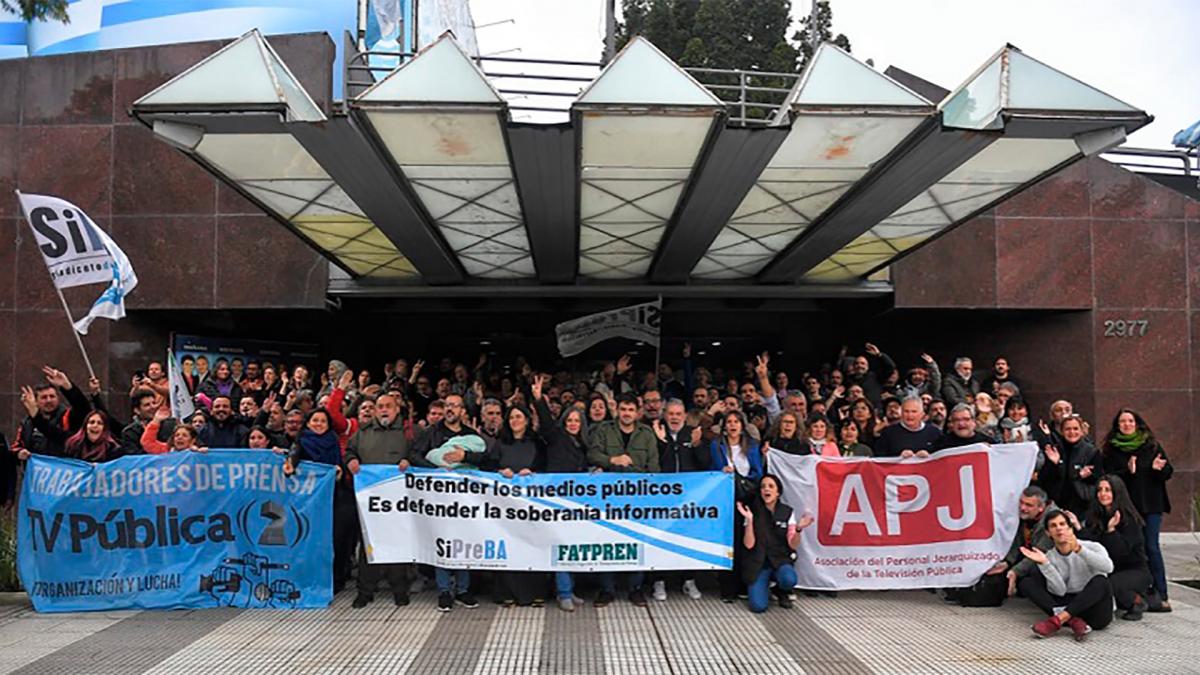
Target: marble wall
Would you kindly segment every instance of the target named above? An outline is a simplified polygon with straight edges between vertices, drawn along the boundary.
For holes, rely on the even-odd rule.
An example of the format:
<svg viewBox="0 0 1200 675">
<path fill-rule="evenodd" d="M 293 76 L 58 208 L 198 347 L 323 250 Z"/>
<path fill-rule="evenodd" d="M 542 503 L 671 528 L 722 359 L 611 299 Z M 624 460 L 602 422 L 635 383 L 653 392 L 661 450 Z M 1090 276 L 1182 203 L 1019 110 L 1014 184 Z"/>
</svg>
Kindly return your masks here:
<svg viewBox="0 0 1200 675">
<path fill-rule="evenodd" d="M 327 266 L 308 246 L 174 149 L 157 140 L 128 114 L 132 102 L 222 46 L 218 41 L 0 61 L 0 429 L 10 434 L 23 413 L 18 398 L 20 385 L 37 381 L 41 364 L 51 363 L 82 380 L 86 371 L 58 299 L 11 191 L 53 194 L 76 203 L 113 236 L 136 263 L 140 284 L 127 301 L 130 317 L 121 322 L 97 321 L 83 341 L 116 410 L 126 410 L 127 377 L 151 358 L 159 358 L 169 330 L 144 310 L 323 306 Z M 272 43 L 321 106 L 330 105 L 334 45 L 323 33 L 270 38 Z M 101 290 L 94 286 L 67 290 L 66 298 L 73 312 L 84 313 Z"/>
<path fill-rule="evenodd" d="M 970 307 L 979 321 L 969 323 L 966 331 L 991 341 L 981 352 L 981 359 L 1004 353 L 1031 384 L 1033 398 L 1039 405 L 1060 397 L 1071 399 L 1103 435 L 1118 408 L 1128 406 L 1141 412 L 1158 434 L 1177 471 L 1169 484 L 1174 509 L 1166 523 L 1172 530 L 1189 529 L 1193 519 L 1191 505 L 1200 468 L 1200 416 L 1195 414 L 1194 397 L 1200 382 L 1200 204 L 1164 186 L 1099 159 L 1090 158 L 1046 180 L 900 261 L 893 268 L 897 309 Z M 1140 324 L 1130 331 L 1128 322 L 1147 321 L 1144 336 Z"/>
</svg>

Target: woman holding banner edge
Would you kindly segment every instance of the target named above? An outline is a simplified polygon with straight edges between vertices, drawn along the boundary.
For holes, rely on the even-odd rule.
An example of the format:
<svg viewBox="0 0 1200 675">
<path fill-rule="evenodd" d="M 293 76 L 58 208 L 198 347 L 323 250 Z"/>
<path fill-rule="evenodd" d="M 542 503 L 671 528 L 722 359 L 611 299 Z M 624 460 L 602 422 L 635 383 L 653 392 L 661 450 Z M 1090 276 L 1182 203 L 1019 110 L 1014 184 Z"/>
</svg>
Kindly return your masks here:
<svg viewBox="0 0 1200 675">
<path fill-rule="evenodd" d="M 749 504 L 757 498 L 758 484 L 764 473 L 760 446 L 746 431 L 746 417 L 740 411 L 729 411 L 722 416 L 721 433 L 710 445 L 710 470 L 734 474 L 735 498 L 739 506 Z M 731 603 L 739 595 L 741 556 L 735 554 L 733 570 L 718 574 L 722 602 Z"/>
</svg>

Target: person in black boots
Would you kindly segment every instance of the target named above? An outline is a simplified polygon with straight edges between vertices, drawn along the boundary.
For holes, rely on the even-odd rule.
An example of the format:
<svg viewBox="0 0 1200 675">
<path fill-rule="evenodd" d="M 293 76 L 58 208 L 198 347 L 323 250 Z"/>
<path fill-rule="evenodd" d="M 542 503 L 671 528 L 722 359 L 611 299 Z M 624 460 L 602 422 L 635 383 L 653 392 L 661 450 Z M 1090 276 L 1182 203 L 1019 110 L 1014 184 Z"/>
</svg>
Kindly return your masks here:
<svg viewBox="0 0 1200 675">
<path fill-rule="evenodd" d="M 1119 477 L 1114 475 L 1100 478 L 1093 498 L 1087 509 L 1087 525 L 1080 535 L 1082 538 L 1100 542 L 1105 548 L 1114 564 L 1114 571 L 1108 576 L 1117 606 L 1121 611 L 1121 619 L 1133 621 L 1140 620 L 1148 605 L 1145 599 L 1152 583 L 1147 561 L 1143 531 L 1143 521 L 1130 499 L 1127 488 Z"/>
<path fill-rule="evenodd" d="M 1154 583 L 1154 593 L 1148 600 L 1150 612 L 1170 612 L 1164 562 L 1159 542 L 1163 516 L 1171 511 L 1171 506 L 1166 484 L 1173 474 L 1173 468 L 1161 445 L 1144 419 L 1132 410 L 1122 408 L 1114 418 L 1102 450 L 1105 473 L 1119 476 L 1129 489 L 1130 498 L 1145 522 L 1144 534 L 1148 564 Z"/>
</svg>

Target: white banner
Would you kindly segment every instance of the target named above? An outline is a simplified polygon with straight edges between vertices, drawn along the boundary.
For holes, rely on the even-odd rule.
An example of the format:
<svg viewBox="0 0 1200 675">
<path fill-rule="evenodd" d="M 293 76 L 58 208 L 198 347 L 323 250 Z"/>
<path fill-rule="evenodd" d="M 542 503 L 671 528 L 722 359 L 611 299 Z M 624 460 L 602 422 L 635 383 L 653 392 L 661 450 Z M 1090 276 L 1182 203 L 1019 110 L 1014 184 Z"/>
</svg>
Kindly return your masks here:
<svg viewBox="0 0 1200 675">
<path fill-rule="evenodd" d="M 644 342 L 655 347 L 659 346 L 661 310 L 661 301 L 650 302 L 586 316 L 561 323 L 556 326 L 557 343 L 560 354 L 564 357 L 574 356 L 596 343 L 615 337 L 623 337 Z"/>
<path fill-rule="evenodd" d="M 939 452 L 926 459 L 827 458 L 773 453 L 770 467 L 783 481 L 785 501 L 800 515 L 811 514 L 815 522 L 803 531 L 795 565 L 800 588 L 826 590 L 962 587 L 971 585 L 1008 552 L 1017 530 L 1019 493 L 1029 484 L 1037 452 L 1036 443 L 999 445 L 978 444 Z"/>
<path fill-rule="evenodd" d="M 420 563 L 450 568 L 561 571 L 611 571 L 729 569 L 732 563 L 733 482 L 730 474 L 711 472 L 668 474 L 537 474 L 506 479 L 494 473 L 414 470 L 399 474 L 394 465 L 363 465 L 354 480 L 365 550 L 371 563 Z"/>
</svg>

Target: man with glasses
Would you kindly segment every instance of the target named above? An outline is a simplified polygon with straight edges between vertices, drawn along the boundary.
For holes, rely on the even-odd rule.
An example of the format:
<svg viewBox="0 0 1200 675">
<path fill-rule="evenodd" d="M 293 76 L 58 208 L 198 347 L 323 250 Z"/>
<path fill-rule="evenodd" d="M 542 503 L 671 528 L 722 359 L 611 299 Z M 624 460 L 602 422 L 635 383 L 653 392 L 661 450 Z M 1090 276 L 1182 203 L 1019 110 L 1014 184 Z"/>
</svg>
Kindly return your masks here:
<svg viewBox="0 0 1200 675">
<path fill-rule="evenodd" d="M 651 424 L 662 419 L 663 415 L 663 396 L 658 390 L 649 390 L 644 393 L 642 397 L 642 421 L 647 424 Z"/>
</svg>

